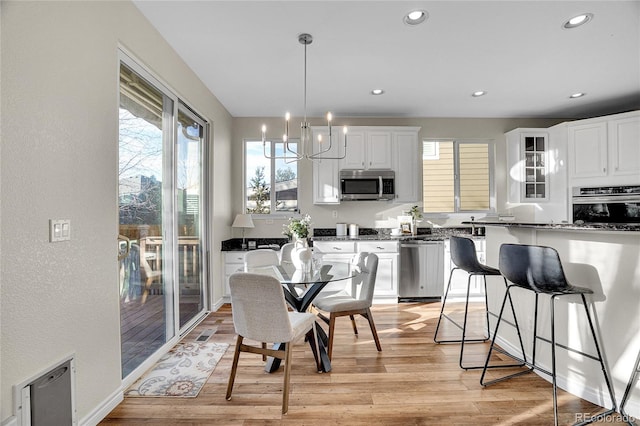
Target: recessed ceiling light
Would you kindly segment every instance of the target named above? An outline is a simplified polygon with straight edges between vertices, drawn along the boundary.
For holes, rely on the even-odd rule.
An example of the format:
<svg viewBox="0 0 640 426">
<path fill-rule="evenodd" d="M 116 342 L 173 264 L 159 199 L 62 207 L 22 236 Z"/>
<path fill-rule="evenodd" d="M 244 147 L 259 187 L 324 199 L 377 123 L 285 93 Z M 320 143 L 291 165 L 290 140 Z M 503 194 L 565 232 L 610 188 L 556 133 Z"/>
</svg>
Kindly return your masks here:
<svg viewBox="0 0 640 426">
<path fill-rule="evenodd" d="M 477 92 L 473 92 L 472 95 L 474 97 L 478 97 L 486 95 L 488 93 L 485 91 L 475 91 Z"/>
<path fill-rule="evenodd" d="M 568 29 L 570 29 L 575 28 L 584 24 L 585 24 L 591 20 L 592 20 L 594 15 L 591 13 L 585 13 L 578 15 L 570 19 L 563 24 L 563 28 Z"/>
<path fill-rule="evenodd" d="M 384 90 L 382 89 L 373 89 L 371 92 L 372 95 L 382 95 L 384 92 Z"/>
<path fill-rule="evenodd" d="M 428 14 L 426 11 L 422 10 L 417 10 L 409 12 L 407 15 L 404 16 L 403 21 L 405 24 L 410 25 L 417 25 L 423 22 L 428 18 Z"/>
<path fill-rule="evenodd" d="M 569 98 L 573 99 L 582 97 L 586 95 L 586 93 L 580 92 L 576 93 L 575 93 L 569 96 Z"/>
</svg>

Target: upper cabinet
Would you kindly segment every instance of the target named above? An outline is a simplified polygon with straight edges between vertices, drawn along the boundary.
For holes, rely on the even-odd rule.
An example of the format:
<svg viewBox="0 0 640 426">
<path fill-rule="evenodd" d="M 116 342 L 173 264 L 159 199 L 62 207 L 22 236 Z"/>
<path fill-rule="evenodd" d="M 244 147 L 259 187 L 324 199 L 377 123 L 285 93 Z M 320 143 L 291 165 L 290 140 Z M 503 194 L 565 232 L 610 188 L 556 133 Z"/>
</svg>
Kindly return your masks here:
<svg viewBox="0 0 640 426">
<path fill-rule="evenodd" d="M 568 149 L 569 177 L 571 186 L 594 186 L 636 184 L 640 181 L 640 111 L 626 113 L 586 120 L 582 120 L 568 124 Z"/>
<path fill-rule="evenodd" d="M 313 204 L 336 204 L 340 203 L 339 170 L 344 169 L 355 169 L 386 170 L 393 169 L 395 173 L 395 185 L 396 197 L 394 201 L 399 203 L 418 202 L 420 195 L 420 170 L 418 142 L 418 133 L 421 127 L 395 127 L 356 126 L 348 128 L 347 139 L 347 146 L 345 158 L 339 160 L 331 159 L 313 161 Z M 337 157 L 343 154 L 343 132 L 335 132 L 332 136 L 332 145 L 331 152 L 326 156 Z M 323 126 L 312 127 L 314 141 L 320 133 L 325 141 L 328 137 L 327 128 Z"/>
<path fill-rule="evenodd" d="M 538 202 L 548 200 L 550 188 L 549 183 L 548 164 L 549 136 L 547 130 L 537 129 L 518 129 L 507 133 L 508 159 L 509 169 L 509 202 Z"/>
<path fill-rule="evenodd" d="M 370 128 L 350 128 L 347 137 L 347 144 L 346 157 L 340 161 L 340 169 L 392 169 L 392 132 L 387 130 Z"/>
<path fill-rule="evenodd" d="M 339 179 L 339 159 L 315 159 L 312 161 L 313 185 L 313 204 L 339 204 L 340 200 Z M 333 132 L 331 139 L 331 150 L 322 156 L 337 158 L 343 154 L 343 137 L 342 132 Z M 318 135 L 322 135 L 323 140 L 328 141 L 328 132 L 326 127 L 320 127 L 318 128 L 312 128 L 313 136 L 313 140 L 317 140 Z"/>
<path fill-rule="evenodd" d="M 632 175 L 636 177 L 640 177 L 640 113 L 633 116 L 615 119 L 608 122 L 608 139 L 611 145 L 610 151 L 612 158 L 612 168 L 611 173 L 615 175 Z"/>
<path fill-rule="evenodd" d="M 395 185 L 396 197 L 394 202 L 399 203 L 411 203 L 418 202 L 421 197 L 421 185 L 420 178 L 422 175 L 421 171 L 420 154 L 418 142 L 418 136 L 419 126 L 412 128 L 407 128 L 393 132 L 393 152 L 395 176 Z"/>
<path fill-rule="evenodd" d="M 592 123 L 577 125 L 569 124 L 568 129 L 569 151 L 569 169 L 570 177 L 574 179 L 577 178 L 600 177 L 606 176 L 608 171 L 607 148 L 607 122 Z"/>
</svg>

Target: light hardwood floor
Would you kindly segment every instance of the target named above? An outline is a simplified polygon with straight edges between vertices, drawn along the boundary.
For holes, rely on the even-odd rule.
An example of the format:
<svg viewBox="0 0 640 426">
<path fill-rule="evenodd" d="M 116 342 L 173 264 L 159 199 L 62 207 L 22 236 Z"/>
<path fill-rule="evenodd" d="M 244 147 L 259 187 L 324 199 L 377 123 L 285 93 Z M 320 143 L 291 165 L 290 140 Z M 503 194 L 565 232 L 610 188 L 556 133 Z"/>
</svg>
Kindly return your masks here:
<svg viewBox="0 0 640 426">
<path fill-rule="evenodd" d="M 434 344 L 433 336 L 440 308 L 440 303 L 403 303 L 396 305 L 374 305 L 372 310 L 383 351 L 377 352 L 365 319 L 357 318 L 360 335 L 355 337 L 348 318 L 342 318 L 337 325 L 331 373 L 317 373 L 309 345 L 300 343 L 295 346 L 292 367 L 289 413 L 281 415 L 282 369 L 273 374 L 264 373 L 261 356 L 243 353 L 231 401 L 224 398 L 232 360 L 235 337 L 229 304 L 213 313 L 184 339 L 193 339 L 206 329 L 216 329 L 209 341 L 226 342 L 231 345 L 197 398 L 127 398 L 100 424 L 143 425 L 273 425 L 277 424 L 310 425 L 553 425 L 552 394 L 551 384 L 534 374 L 528 374 L 484 388 L 479 384 L 480 370 L 463 371 L 458 367 L 459 345 Z M 583 415 L 600 412 L 601 408 L 561 391 L 558 396 L 561 424 L 573 424 L 576 420 L 576 413 Z M 471 344 L 464 347 L 469 353 L 468 361 L 482 363 L 489 344 Z M 456 336 L 453 326 L 444 330 L 447 335 Z M 625 424 L 614 417 L 606 424 Z M 505 371 L 493 370 L 490 374 L 500 374 Z"/>
</svg>

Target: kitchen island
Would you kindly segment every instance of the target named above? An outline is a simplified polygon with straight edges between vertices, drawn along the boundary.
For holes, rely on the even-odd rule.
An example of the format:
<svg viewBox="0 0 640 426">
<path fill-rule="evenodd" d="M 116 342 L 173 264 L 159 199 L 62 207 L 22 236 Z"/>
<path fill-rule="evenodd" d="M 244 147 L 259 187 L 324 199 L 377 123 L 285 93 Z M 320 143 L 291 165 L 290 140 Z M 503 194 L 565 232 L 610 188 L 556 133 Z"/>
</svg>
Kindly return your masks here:
<svg viewBox="0 0 640 426">
<path fill-rule="evenodd" d="M 507 243 L 541 245 L 555 248 L 559 253 L 567 278 L 571 284 L 591 288 L 594 292 L 591 298 L 596 327 L 611 375 L 617 401 L 621 400 L 640 349 L 640 226 L 620 224 L 551 224 L 500 222 L 475 222 L 486 227 L 486 255 L 488 264 L 497 267 L 500 244 Z M 569 392 L 599 405 L 610 407 L 603 378 L 595 362 L 577 354 L 560 349 L 557 353 L 558 365 L 558 385 Z M 593 346 L 588 337 L 589 328 L 581 305 L 567 299 L 556 302 L 556 327 L 558 341 L 584 352 L 593 353 Z M 533 293 L 516 289 L 513 293 L 523 335 L 526 350 L 530 352 L 533 324 L 534 298 Z M 540 335 L 549 338 L 549 311 L 548 298 L 541 296 L 538 329 Z M 518 346 L 515 334 L 506 327 L 501 327 L 498 343 L 504 348 L 515 353 Z M 497 313 L 504 294 L 503 285 L 488 285 L 490 311 Z M 636 385 L 625 411 L 630 415 L 640 419 L 640 386 Z M 537 343 L 537 358 L 545 368 L 551 368 L 550 347 L 547 343 Z M 495 316 L 490 327 L 495 328 Z"/>
</svg>

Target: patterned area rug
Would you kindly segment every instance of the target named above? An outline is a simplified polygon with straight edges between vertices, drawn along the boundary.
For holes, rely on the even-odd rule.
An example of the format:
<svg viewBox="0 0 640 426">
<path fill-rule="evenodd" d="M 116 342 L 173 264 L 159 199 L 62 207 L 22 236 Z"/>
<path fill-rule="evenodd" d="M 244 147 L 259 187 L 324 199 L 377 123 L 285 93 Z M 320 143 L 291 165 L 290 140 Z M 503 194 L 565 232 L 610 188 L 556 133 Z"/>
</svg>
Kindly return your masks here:
<svg viewBox="0 0 640 426">
<path fill-rule="evenodd" d="M 124 394 L 128 397 L 196 397 L 229 346 L 228 344 L 214 343 L 185 342 L 177 345 L 161 358 L 154 367 L 133 384 Z"/>
</svg>

